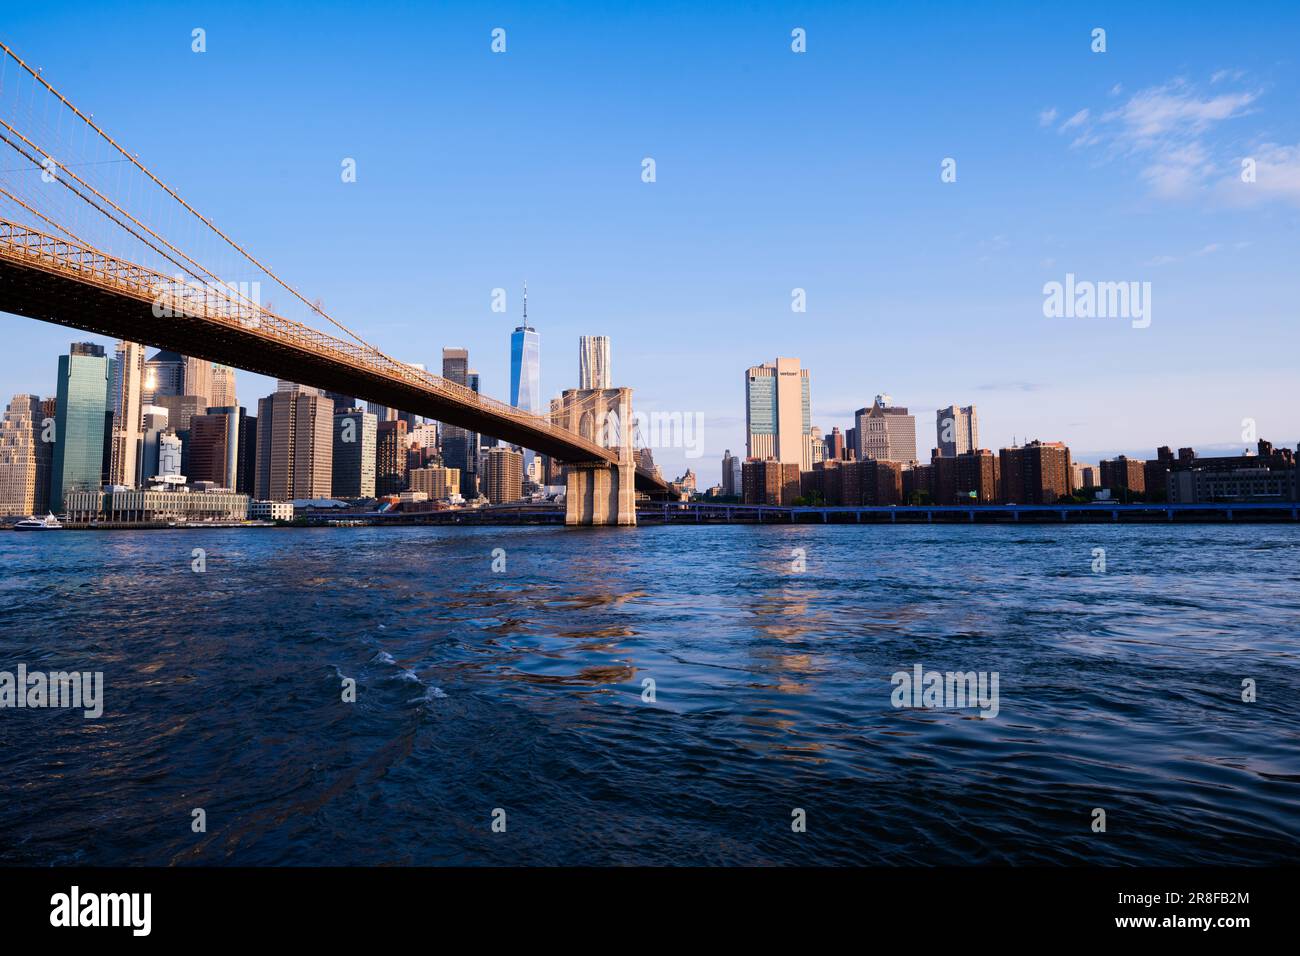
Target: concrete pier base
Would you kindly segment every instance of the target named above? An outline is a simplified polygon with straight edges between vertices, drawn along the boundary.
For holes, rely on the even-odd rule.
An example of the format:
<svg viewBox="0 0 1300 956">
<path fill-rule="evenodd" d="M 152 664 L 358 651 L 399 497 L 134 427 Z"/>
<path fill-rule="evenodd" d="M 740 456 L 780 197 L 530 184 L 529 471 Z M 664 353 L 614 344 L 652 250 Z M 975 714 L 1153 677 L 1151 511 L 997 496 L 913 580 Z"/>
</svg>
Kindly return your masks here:
<svg viewBox="0 0 1300 956">
<path fill-rule="evenodd" d="M 631 464 L 612 466 L 605 463 L 569 464 L 566 480 L 566 525 L 637 525 L 635 502 L 635 469 Z"/>
<path fill-rule="evenodd" d="M 631 388 L 612 388 L 608 389 L 571 389 L 564 392 L 558 409 L 553 407 L 552 420 L 588 439 L 618 452 L 618 464 L 605 461 L 571 462 L 566 465 L 566 525 L 581 526 L 604 525 L 636 525 L 635 486 L 635 463 L 632 446 L 632 430 Z"/>
</svg>

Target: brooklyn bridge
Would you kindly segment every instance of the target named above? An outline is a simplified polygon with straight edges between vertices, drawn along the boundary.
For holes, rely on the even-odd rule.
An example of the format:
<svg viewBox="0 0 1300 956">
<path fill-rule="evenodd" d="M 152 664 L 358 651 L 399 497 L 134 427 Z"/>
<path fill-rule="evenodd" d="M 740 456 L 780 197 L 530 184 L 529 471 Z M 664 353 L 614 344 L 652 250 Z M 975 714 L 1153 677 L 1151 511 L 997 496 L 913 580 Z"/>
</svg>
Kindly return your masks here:
<svg viewBox="0 0 1300 956">
<path fill-rule="evenodd" d="M 635 491 L 658 495 L 668 490 L 664 480 L 634 465 L 631 430 L 600 427 L 610 413 L 632 422 L 631 389 L 567 390 L 559 411 L 543 418 L 391 357 L 332 316 L 202 214 L 4 44 L 0 42 L 0 139 L 10 148 L 9 162 L 0 163 L 0 311 L 186 354 L 257 373 L 354 396 L 490 436 L 545 454 L 567 465 L 566 521 L 571 524 L 635 524 Z M 249 290 L 279 288 L 290 307 L 274 310 Z"/>
</svg>

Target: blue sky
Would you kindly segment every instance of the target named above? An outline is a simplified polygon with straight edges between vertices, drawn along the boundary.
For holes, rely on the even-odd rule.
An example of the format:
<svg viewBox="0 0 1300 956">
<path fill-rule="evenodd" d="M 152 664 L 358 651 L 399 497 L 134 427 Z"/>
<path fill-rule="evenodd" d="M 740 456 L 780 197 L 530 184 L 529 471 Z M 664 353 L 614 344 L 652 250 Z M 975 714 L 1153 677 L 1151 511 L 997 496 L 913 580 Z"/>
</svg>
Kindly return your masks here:
<svg viewBox="0 0 1300 956">
<path fill-rule="evenodd" d="M 611 335 L 615 384 L 632 386 L 638 409 L 704 413 L 705 457 L 688 463 L 680 449 L 655 451 L 672 476 L 689 464 L 712 484 L 723 448 L 744 452 L 743 369 L 784 354 L 811 368 L 813 421 L 828 432 L 881 391 L 917 413 L 920 449 L 932 445 L 934 408 L 954 402 L 979 406 L 982 444 L 995 449 L 1017 438 L 1063 439 L 1085 460 L 1118 450 L 1150 454 L 1157 444 L 1240 447 L 1243 418 L 1278 444 L 1300 440 L 1295 398 L 1300 242 L 1300 6 L 1258 3 L 1246 13 L 1216 4 L 997 4 L 993 13 L 965 4 L 457 4 L 208 5 L 75 3 L 9 6 L 0 36 L 217 223 L 381 349 L 437 369 L 442 346 L 467 346 L 487 393 L 507 398 L 509 347 L 524 279 L 541 342 L 543 395 L 576 385 L 578 335 Z M 1124 319 L 1046 319 L 1042 287 L 1069 274 L 1096 281 L 1151 282 L 1152 325 L 1136 330 Z M 53 392 L 57 355 L 78 333 L 5 315 L 0 392 Z M 250 406 L 269 389 L 266 380 L 241 374 L 241 400 Z M 509 315 L 490 311 L 495 287 L 509 289 Z M 192 28 L 207 30 L 207 53 L 190 52 Z M 506 29 L 507 53 L 490 52 L 492 28 Z M 340 182 L 342 158 L 356 158 L 357 182 Z M 807 53 L 790 51 L 792 28 L 807 30 Z M 791 312 L 791 289 L 806 289 L 807 313 Z M 655 158 L 657 182 L 641 182 L 642 158 Z M 940 163 L 955 158 L 957 182 L 940 182 Z M 1239 181 L 1244 157 L 1256 159 L 1256 182 Z M 1106 53 L 1091 52 L 1093 28 L 1106 29 Z"/>
</svg>

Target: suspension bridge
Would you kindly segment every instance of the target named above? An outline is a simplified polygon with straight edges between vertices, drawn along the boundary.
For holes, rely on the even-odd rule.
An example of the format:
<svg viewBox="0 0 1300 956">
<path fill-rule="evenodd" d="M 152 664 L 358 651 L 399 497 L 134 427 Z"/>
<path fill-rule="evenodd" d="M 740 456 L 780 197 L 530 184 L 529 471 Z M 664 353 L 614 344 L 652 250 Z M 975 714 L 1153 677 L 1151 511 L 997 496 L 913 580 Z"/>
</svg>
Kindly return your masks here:
<svg viewBox="0 0 1300 956">
<path fill-rule="evenodd" d="M 567 392 L 560 422 L 525 411 L 387 355 L 327 312 L 203 215 L 5 44 L 0 42 L 0 138 L 6 147 L 0 166 L 0 311 L 172 351 L 394 407 L 525 447 L 570 465 L 570 496 L 610 496 L 616 513 L 636 519 L 630 504 L 619 504 L 619 482 L 653 494 L 668 490 L 662 478 L 632 465 L 630 434 L 614 445 L 600 434 L 599 422 L 612 410 L 630 422 L 630 389 Z M 281 290 L 290 307 L 274 309 L 253 292 L 266 287 Z M 596 504 L 569 523 L 604 523 L 605 509 Z"/>
</svg>

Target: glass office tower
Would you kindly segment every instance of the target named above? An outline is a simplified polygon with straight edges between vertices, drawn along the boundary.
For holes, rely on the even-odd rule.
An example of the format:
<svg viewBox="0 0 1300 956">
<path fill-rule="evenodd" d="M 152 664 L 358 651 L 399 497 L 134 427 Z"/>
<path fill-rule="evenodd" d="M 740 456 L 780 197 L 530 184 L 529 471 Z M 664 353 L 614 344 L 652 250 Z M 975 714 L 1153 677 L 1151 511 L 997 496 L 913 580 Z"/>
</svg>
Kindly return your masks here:
<svg viewBox="0 0 1300 956">
<path fill-rule="evenodd" d="M 64 510 L 65 494 L 75 490 L 94 490 L 100 488 L 105 445 L 106 415 L 111 408 L 112 367 L 103 347 L 92 343 L 73 343 L 68 355 L 59 356 L 55 444 L 52 469 L 49 508 L 56 513 Z"/>
<path fill-rule="evenodd" d="M 540 359 L 540 340 L 537 331 L 527 324 L 527 289 L 525 284 L 524 288 L 522 324 L 513 331 L 511 338 L 511 375 L 510 400 L 512 405 L 533 414 L 541 414 Z M 523 466 L 525 475 L 531 471 L 534 452 L 525 448 Z"/>
</svg>

